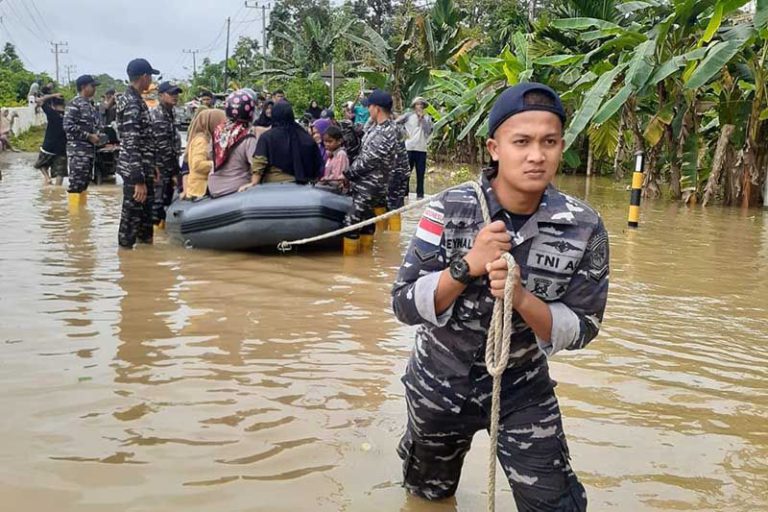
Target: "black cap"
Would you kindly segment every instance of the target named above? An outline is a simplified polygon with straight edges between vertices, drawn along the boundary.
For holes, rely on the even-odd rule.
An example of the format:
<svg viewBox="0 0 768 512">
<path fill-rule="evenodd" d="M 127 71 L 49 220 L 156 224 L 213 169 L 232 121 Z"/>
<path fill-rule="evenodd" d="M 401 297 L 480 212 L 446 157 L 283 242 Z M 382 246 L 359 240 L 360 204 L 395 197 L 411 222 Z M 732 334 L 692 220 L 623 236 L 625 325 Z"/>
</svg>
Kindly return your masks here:
<svg viewBox="0 0 768 512">
<path fill-rule="evenodd" d="M 511 116 L 528 111 L 546 111 L 557 115 L 565 127 L 566 119 L 566 114 L 559 96 L 554 90 L 543 84 L 533 82 L 518 84 L 507 89 L 497 98 L 490 112 L 488 119 L 488 137 L 492 137 L 499 126 Z M 531 92 L 541 93 L 551 98 L 553 104 L 535 103 L 525 103 L 525 96 Z"/>
<path fill-rule="evenodd" d="M 89 75 L 82 75 L 76 79 L 76 86 L 78 91 L 84 86 L 92 84 L 95 86 L 101 85 L 93 76 Z"/>
<path fill-rule="evenodd" d="M 333 110 L 329 108 L 322 110 L 320 116 L 321 119 L 333 119 L 335 118 L 335 114 Z"/>
<path fill-rule="evenodd" d="M 158 93 L 167 93 L 173 95 L 181 93 L 182 89 L 178 86 L 168 81 L 165 81 L 160 84 L 158 88 Z"/>
<path fill-rule="evenodd" d="M 200 98 L 204 97 L 213 98 L 213 96 L 212 92 L 208 91 L 202 91 L 199 95 Z"/>
<path fill-rule="evenodd" d="M 140 58 L 139 59 L 135 59 L 129 62 L 127 68 L 127 73 L 129 77 L 133 77 L 140 76 L 145 74 L 156 75 L 160 74 L 160 72 L 152 67 L 150 63 L 146 59 Z"/>
<path fill-rule="evenodd" d="M 393 101 L 391 95 L 387 92 L 376 88 L 367 99 L 368 105 L 374 105 L 379 106 L 388 110 L 392 110 Z"/>
<path fill-rule="evenodd" d="M 116 92 L 117 91 L 113 88 L 109 88 L 105 93 L 105 95 L 114 95 Z"/>
</svg>

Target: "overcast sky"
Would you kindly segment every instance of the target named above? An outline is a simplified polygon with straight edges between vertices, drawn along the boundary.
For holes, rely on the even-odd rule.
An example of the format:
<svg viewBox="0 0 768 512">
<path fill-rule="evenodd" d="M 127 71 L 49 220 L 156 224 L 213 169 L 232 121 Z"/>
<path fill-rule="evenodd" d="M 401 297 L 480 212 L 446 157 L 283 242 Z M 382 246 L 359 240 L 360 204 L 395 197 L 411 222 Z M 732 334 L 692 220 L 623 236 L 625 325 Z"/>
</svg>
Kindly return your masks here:
<svg viewBox="0 0 768 512">
<path fill-rule="evenodd" d="M 226 17 L 231 16 L 231 44 L 232 48 L 241 34 L 261 39 L 261 9 L 246 9 L 242 0 L 0 0 L 0 15 L 3 21 L 0 27 L 0 41 L 2 45 L 9 41 L 16 45 L 27 68 L 37 72 L 45 71 L 55 77 L 55 59 L 50 42 L 68 42 L 67 53 L 59 56 L 61 83 L 67 80 L 66 65 L 77 66 L 72 72 L 72 81 L 79 75 L 107 73 L 116 78 L 125 79 L 126 65 L 130 59 L 144 57 L 167 78 L 183 79 L 192 76 L 192 55 L 183 53 L 182 49 L 200 49 L 197 58 L 198 68 L 204 57 L 223 61 L 226 44 Z"/>
</svg>

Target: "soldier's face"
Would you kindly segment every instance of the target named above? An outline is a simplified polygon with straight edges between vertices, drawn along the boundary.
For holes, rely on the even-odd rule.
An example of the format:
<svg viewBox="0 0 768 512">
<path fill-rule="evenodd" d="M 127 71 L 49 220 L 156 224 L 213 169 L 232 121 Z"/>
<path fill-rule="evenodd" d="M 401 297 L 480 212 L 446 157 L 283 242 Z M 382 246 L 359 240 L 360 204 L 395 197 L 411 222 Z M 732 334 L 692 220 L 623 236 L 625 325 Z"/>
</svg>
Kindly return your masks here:
<svg viewBox="0 0 768 512">
<path fill-rule="evenodd" d="M 165 105 L 172 106 L 176 106 L 178 102 L 179 95 L 177 94 L 162 93 L 161 96 L 161 100 Z"/>
<path fill-rule="evenodd" d="M 208 107 L 210 107 L 212 100 L 210 97 L 202 97 L 201 102 L 204 105 Z"/>
<path fill-rule="evenodd" d="M 562 123 L 557 115 L 543 111 L 528 111 L 510 117 L 495 131 L 494 138 L 487 141 L 487 147 L 492 157 L 499 165 L 499 179 L 504 180 L 511 189 L 526 193 L 542 193 L 554 177 L 561 161 L 564 148 L 564 141 L 562 135 Z"/>
</svg>

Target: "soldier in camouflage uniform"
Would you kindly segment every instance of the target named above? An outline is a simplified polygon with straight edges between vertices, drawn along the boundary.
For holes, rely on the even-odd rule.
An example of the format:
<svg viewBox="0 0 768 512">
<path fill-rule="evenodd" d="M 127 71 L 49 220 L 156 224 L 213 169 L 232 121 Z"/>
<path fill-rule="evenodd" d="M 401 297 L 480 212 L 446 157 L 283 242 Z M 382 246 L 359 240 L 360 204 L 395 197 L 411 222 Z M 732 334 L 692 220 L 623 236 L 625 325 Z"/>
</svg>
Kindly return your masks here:
<svg viewBox="0 0 768 512">
<path fill-rule="evenodd" d="M 608 237 L 600 216 L 585 203 L 560 192 L 550 184 L 562 157 L 565 114 L 556 92 L 540 84 L 522 84 L 505 90 L 491 111 L 488 147 L 496 165 L 482 173 L 480 184 L 493 221 L 485 226 L 476 192 L 468 185 L 438 195 L 424 212 L 393 288 L 393 309 L 400 322 L 418 326 L 415 344 L 404 377 L 408 422 L 397 451 L 404 462 L 404 486 L 411 493 L 433 501 L 455 494 L 464 460 L 474 434 L 489 427 L 492 381 L 484 362 L 485 346 L 495 298 L 503 295 L 507 267 L 500 254 L 509 251 L 518 264 L 509 366 L 502 377 L 500 424 L 497 453 L 521 512 L 586 511 L 586 492 L 573 471 L 547 361 L 560 350 L 582 349 L 597 335 L 603 316 L 608 290 Z"/>
<path fill-rule="evenodd" d="M 151 84 L 153 74 L 160 74 L 144 59 L 135 59 L 128 64 L 127 71 L 131 84 L 117 102 L 116 112 L 118 127 L 121 139 L 121 149 L 117 165 L 117 171 L 123 180 L 123 202 L 117 243 L 122 247 L 131 249 L 136 242 L 153 243 L 152 210 L 154 199 L 154 174 L 155 154 L 149 110 L 141 95 Z"/>
<path fill-rule="evenodd" d="M 77 78 L 76 83 L 78 94 L 66 108 L 63 121 L 63 125 L 67 138 L 67 151 L 69 171 L 69 183 L 68 192 L 77 194 L 86 191 L 91 178 L 95 155 L 95 147 L 99 140 L 99 133 L 101 121 L 98 111 L 92 101 L 96 88 L 100 84 L 90 75 L 83 75 Z"/>
<path fill-rule="evenodd" d="M 408 154 L 403 136 L 398 129 L 399 138 L 395 146 L 395 153 L 394 166 L 391 172 L 388 185 L 387 202 L 386 206 L 390 211 L 404 206 L 405 199 L 408 195 L 411 172 Z"/>
<path fill-rule="evenodd" d="M 180 172 L 179 163 L 179 157 L 181 149 L 181 140 L 175 124 L 174 108 L 178 102 L 179 93 L 183 92 L 181 88 L 169 82 L 162 82 L 158 88 L 160 96 L 159 104 L 150 110 L 150 115 L 155 152 L 155 181 L 153 215 L 153 223 L 156 225 L 165 220 L 165 210 L 172 203 L 174 188 L 174 180 L 178 180 Z"/>
<path fill-rule="evenodd" d="M 344 174 L 349 181 L 353 205 L 345 220 L 345 225 L 349 226 L 373 217 L 373 207 L 386 204 L 390 171 L 395 166 L 396 150 L 400 138 L 397 127 L 391 119 L 392 98 L 388 93 L 375 89 L 368 100 L 368 106 L 374 126 L 363 137 L 361 153 Z M 364 234 L 372 234 L 375 228 L 372 224 L 360 231 Z M 360 234 L 347 234 L 348 238 L 357 238 Z"/>
</svg>

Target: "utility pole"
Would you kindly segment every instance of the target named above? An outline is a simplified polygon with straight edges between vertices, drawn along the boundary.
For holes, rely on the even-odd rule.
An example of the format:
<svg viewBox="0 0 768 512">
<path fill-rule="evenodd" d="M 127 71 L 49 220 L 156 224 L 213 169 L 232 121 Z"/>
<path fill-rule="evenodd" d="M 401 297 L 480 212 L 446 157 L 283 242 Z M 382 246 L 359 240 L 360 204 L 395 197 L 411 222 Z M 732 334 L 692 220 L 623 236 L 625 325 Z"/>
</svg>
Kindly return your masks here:
<svg viewBox="0 0 768 512">
<path fill-rule="evenodd" d="M 266 31 L 267 9 L 271 8 L 268 3 L 263 3 L 259 6 L 259 1 L 250 2 L 246 0 L 245 5 L 246 8 L 261 8 L 262 12 L 262 42 L 263 72 L 265 72 L 267 68 L 266 59 L 267 42 L 266 35 Z M 266 76 L 264 78 L 266 81 Z"/>
<path fill-rule="evenodd" d="M 49 43 L 54 47 L 50 51 L 55 54 L 56 83 L 60 83 L 59 76 L 59 55 L 69 53 L 69 49 L 63 49 L 59 48 L 68 46 L 67 42 L 53 42 Z"/>
<path fill-rule="evenodd" d="M 77 67 L 76 65 L 65 65 L 65 69 L 67 73 L 67 83 L 69 86 L 72 82 L 71 76 L 72 72 L 76 71 Z"/>
<path fill-rule="evenodd" d="M 230 30 L 231 20 L 228 16 L 227 21 L 227 32 L 226 47 L 226 51 L 224 65 L 224 76 L 223 91 L 225 94 L 227 90 L 228 78 L 228 61 L 229 57 L 230 37 Z"/>
<path fill-rule="evenodd" d="M 196 79 L 197 74 L 196 69 L 196 54 L 199 53 L 200 49 L 185 49 L 184 48 L 183 53 L 191 54 L 193 59 L 193 80 Z"/>
</svg>

